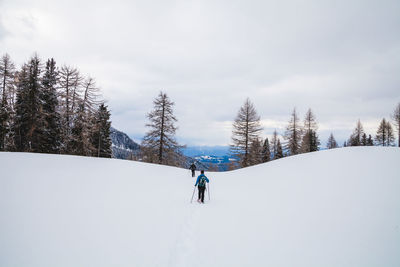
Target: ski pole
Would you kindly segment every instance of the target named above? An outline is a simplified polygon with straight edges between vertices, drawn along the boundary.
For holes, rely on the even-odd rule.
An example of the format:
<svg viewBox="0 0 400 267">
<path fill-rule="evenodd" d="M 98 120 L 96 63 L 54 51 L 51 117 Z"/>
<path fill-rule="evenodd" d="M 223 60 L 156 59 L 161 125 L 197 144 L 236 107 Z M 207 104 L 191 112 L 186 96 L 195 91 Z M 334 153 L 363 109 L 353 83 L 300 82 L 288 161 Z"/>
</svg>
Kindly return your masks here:
<svg viewBox="0 0 400 267">
<path fill-rule="evenodd" d="M 194 185 L 194 188 L 192 196 L 190 203 L 192 203 L 195 191 L 196 187 Z"/>
<path fill-rule="evenodd" d="M 208 191 L 207 189 L 208 193 L 209 200 L 210 202 L 210 196 L 209 183 L 207 183 L 207 187 Z"/>
</svg>

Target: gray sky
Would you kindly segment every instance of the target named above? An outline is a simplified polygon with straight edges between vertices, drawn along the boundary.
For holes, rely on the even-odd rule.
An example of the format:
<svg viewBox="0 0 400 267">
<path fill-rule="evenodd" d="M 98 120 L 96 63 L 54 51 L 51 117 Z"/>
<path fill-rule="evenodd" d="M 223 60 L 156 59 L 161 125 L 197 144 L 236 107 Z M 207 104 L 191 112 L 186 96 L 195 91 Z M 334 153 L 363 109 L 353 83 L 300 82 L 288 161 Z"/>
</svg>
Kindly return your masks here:
<svg viewBox="0 0 400 267">
<path fill-rule="evenodd" d="M 265 136 L 270 135 L 275 128 L 282 134 L 295 106 L 302 120 L 309 106 L 317 116 L 321 141 L 324 146 L 331 131 L 341 144 L 351 133 L 360 118 L 367 133 L 375 134 L 378 123 L 384 117 L 388 119 L 396 104 L 400 102 L 400 1 L 381 0 L 331 1 L 312 0 L 304 1 L 217 1 L 135 1 L 67 0 L 63 1 L 27 0 L 0 0 L 0 53 L 8 53 L 19 66 L 35 52 L 42 58 L 54 57 L 59 65 L 66 64 L 78 67 L 84 74 L 94 76 L 111 108 L 113 125 L 138 140 L 145 134 L 145 114 L 151 110 L 153 98 L 163 89 L 174 102 L 179 129 L 177 135 L 180 142 L 190 145 L 227 145 L 230 141 L 232 120 L 247 97 L 254 103 L 263 121 Z"/>
</svg>

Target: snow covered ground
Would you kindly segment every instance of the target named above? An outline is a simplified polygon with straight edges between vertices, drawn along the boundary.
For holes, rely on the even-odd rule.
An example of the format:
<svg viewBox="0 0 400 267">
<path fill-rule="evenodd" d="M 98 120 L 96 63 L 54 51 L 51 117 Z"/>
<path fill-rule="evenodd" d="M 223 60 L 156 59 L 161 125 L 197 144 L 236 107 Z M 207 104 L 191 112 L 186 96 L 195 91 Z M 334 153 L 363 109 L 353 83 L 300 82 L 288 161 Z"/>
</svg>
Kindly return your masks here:
<svg viewBox="0 0 400 267">
<path fill-rule="evenodd" d="M 189 203 L 194 183 L 187 170 L 129 161 L 21 153 L 0 153 L 0 267 L 109 266 L 200 266 L 204 267 L 241 266 L 333 267 L 358 266 L 400 267 L 400 148 L 352 147 L 299 155 L 248 168 L 226 173 L 209 173 L 211 200 L 205 204 Z"/>
</svg>

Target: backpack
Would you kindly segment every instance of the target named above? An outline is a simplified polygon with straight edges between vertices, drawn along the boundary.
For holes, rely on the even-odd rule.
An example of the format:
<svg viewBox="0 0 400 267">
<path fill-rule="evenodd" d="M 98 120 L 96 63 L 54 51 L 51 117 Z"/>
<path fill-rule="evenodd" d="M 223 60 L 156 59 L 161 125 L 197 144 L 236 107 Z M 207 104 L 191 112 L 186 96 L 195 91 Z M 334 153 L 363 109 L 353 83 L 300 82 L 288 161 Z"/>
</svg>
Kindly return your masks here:
<svg viewBox="0 0 400 267">
<path fill-rule="evenodd" d="M 198 186 L 201 187 L 205 187 L 206 185 L 206 180 L 205 176 L 202 176 L 199 181 Z"/>
</svg>

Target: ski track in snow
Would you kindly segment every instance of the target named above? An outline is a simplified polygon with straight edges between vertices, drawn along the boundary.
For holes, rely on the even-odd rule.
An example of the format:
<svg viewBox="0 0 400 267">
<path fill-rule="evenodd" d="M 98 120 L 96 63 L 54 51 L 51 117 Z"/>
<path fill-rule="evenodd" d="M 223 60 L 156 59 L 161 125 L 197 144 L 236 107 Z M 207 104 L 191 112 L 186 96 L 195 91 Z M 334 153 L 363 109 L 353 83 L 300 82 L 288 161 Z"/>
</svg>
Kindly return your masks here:
<svg viewBox="0 0 400 267">
<path fill-rule="evenodd" d="M 205 204 L 201 204 L 197 202 L 197 197 L 198 193 L 197 188 L 193 198 L 193 202 L 187 206 L 186 211 L 187 215 L 182 224 L 176 240 L 175 245 L 171 250 L 169 262 L 168 266 L 173 267 L 185 267 L 189 266 L 194 267 L 202 265 L 201 256 L 200 258 L 201 252 L 198 251 L 198 247 L 196 244 L 200 241 L 197 232 L 201 226 L 204 210 L 208 204 L 208 199 L 205 199 Z"/>
</svg>

